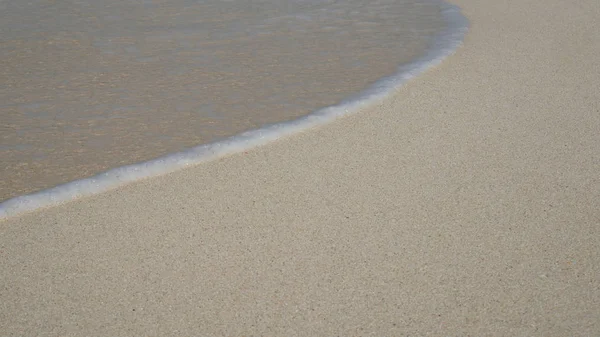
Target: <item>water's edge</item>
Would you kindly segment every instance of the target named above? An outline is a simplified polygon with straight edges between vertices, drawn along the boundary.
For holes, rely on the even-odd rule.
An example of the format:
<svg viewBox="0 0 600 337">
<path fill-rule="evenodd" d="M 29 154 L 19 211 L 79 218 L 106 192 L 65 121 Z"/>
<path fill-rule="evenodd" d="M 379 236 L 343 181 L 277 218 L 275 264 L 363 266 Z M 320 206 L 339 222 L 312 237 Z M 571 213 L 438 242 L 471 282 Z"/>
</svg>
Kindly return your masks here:
<svg viewBox="0 0 600 337">
<path fill-rule="evenodd" d="M 292 121 L 269 125 L 233 136 L 222 141 L 200 145 L 184 151 L 170 154 L 148 161 L 115 168 L 89 178 L 74 181 L 27 195 L 16 197 L 0 203 L 0 220 L 38 209 L 53 206 L 79 198 L 104 192 L 134 181 L 165 174 L 193 165 L 231 154 L 246 150 L 312 127 L 330 122 L 341 116 L 359 111 L 365 107 L 380 101 L 407 81 L 428 69 L 441 63 L 443 59 L 451 55 L 461 45 L 469 25 L 468 20 L 462 14 L 459 7 L 439 0 L 442 7 L 442 16 L 447 26 L 446 29 L 436 34 L 425 53 L 411 62 L 400 67 L 394 75 L 380 79 L 370 87 L 334 106 L 324 108 Z"/>
</svg>

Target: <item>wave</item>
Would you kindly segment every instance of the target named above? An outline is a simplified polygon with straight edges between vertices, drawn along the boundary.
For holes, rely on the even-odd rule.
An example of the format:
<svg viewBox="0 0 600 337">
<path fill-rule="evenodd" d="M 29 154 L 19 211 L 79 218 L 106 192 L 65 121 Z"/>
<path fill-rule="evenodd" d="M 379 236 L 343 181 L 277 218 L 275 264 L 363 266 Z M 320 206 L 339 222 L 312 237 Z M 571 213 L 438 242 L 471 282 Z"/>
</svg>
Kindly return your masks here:
<svg viewBox="0 0 600 337">
<path fill-rule="evenodd" d="M 18 215 L 38 209 L 61 204 L 78 198 L 101 193 L 138 180 L 162 175 L 217 158 L 246 150 L 307 129 L 330 122 L 341 116 L 354 113 L 381 100 L 407 81 L 439 63 L 452 54 L 461 45 L 469 25 L 468 21 L 462 14 L 459 7 L 440 0 L 442 15 L 447 27 L 435 35 L 425 53 L 411 62 L 400 66 L 394 75 L 380 79 L 368 88 L 336 105 L 320 109 L 310 114 L 292 121 L 263 126 L 261 128 L 245 132 L 218 142 L 200 145 L 184 151 L 170 154 L 148 161 L 115 168 L 88 178 L 74 181 L 27 195 L 16 197 L 0 203 L 0 219 Z"/>
</svg>

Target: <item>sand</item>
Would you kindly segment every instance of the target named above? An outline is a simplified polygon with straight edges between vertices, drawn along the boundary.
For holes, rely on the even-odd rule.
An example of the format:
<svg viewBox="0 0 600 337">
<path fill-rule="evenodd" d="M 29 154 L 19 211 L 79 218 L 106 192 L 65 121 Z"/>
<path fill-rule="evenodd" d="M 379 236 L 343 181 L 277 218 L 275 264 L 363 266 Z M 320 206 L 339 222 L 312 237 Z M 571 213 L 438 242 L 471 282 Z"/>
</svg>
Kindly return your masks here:
<svg viewBox="0 0 600 337">
<path fill-rule="evenodd" d="M 439 66 L 407 84 L 381 104 L 335 122 L 252 150 L 95 196 L 0 222 L 1 286 L 0 325 L 4 335 L 158 336 L 205 335 L 334 336 L 471 335 L 592 336 L 600 335 L 600 182 L 600 39 L 600 2 L 593 0 L 570 2 L 555 0 L 456 0 L 472 23 L 463 48 Z"/>
</svg>

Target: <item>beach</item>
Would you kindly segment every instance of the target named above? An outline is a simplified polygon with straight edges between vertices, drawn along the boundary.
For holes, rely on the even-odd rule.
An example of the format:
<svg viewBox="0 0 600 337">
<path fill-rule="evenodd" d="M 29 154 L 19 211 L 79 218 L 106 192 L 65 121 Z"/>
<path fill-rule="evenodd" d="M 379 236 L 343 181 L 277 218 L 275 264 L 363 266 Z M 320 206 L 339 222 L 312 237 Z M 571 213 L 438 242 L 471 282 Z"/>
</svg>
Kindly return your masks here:
<svg viewBox="0 0 600 337">
<path fill-rule="evenodd" d="M 552 0 L 454 0 L 471 23 L 463 46 L 443 63 L 403 85 L 383 101 L 330 123 L 242 152 L 99 194 L 0 221 L 0 327 L 5 335 L 137 336 L 224 335 L 307 336 L 362 335 L 473 335 L 592 336 L 600 334 L 600 99 L 600 40 L 600 3 L 594 0 L 566 1 Z"/>
</svg>

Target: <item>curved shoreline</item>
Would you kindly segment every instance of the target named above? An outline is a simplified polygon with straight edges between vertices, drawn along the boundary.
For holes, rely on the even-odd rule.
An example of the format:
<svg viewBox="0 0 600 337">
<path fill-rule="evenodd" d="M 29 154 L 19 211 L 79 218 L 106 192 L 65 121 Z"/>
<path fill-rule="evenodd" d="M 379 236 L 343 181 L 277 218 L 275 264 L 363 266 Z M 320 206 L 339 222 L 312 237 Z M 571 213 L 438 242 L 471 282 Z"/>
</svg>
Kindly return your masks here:
<svg viewBox="0 0 600 337">
<path fill-rule="evenodd" d="M 233 136 L 222 141 L 199 145 L 184 151 L 170 154 L 152 160 L 115 168 L 88 178 L 73 181 L 34 193 L 13 198 L 0 203 L 0 220 L 38 209 L 54 206 L 80 198 L 97 194 L 143 179 L 162 175 L 223 156 L 244 151 L 334 120 L 339 117 L 356 112 L 381 100 L 409 80 L 428 69 L 437 65 L 454 52 L 461 44 L 469 24 L 458 7 L 440 0 L 442 15 L 447 27 L 442 31 L 436 34 L 425 53 L 411 62 L 400 67 L 394 75 L 380 79 L 365 90 L 344 100 L 340 104 L 318 110 L 310 114 L 292 121 L 269 125 Z"/>
<path fill-rule="evenodd" d="M 194 336 L 350 336 L 457 335 L 598 336 L 600 331 L 600 209 L 599 150 L 600 100 L 600 40 L 594 38 L 600 30 L 600 1 L 582 0 L 575 4 L 561 0 L 451 0 L 462 8 L 472 27 L 456 54 L 403 86 L 377 104 L 336 121 L 254 149 L 246 154 L 232 155 L 82 199 L 4 220 L 1 224 L 0 261 L 2 275 L 0 324 L 5 334 L 101 336 L 125 335 Z"/>
</svg>

